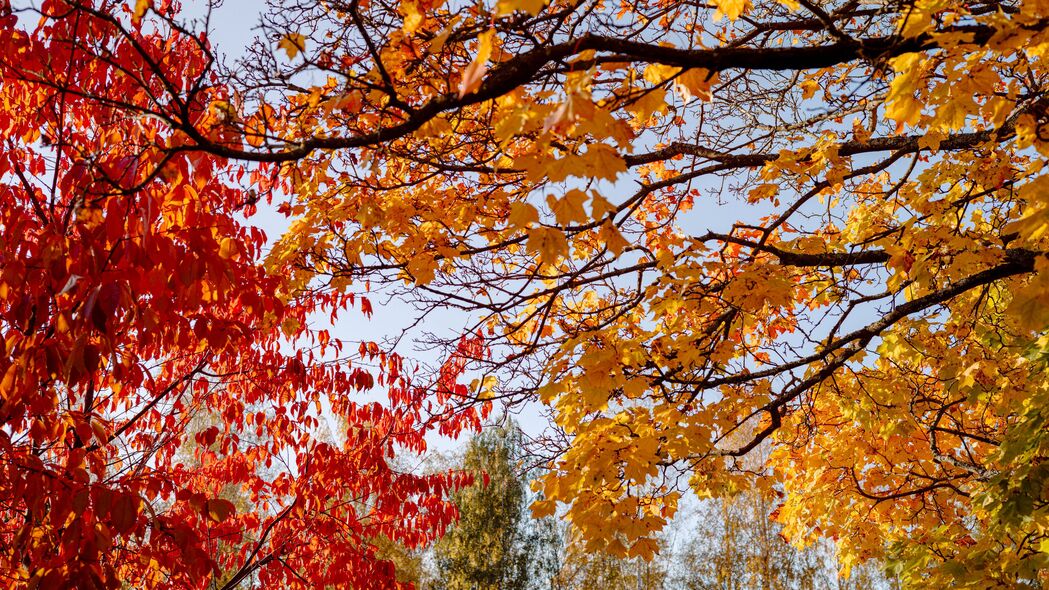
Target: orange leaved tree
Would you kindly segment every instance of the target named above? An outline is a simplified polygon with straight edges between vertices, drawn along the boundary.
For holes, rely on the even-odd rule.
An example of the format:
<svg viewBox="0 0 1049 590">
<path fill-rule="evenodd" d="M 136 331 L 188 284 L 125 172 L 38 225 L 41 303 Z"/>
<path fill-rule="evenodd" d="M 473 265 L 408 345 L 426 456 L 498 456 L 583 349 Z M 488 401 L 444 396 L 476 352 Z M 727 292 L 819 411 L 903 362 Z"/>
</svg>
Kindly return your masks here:
<svg viewBox="0 0 1049 590">
<path fill-rule="evenodd" d="M 266 236 L 242 220 L 253 211 L 257 195 L 241 187 L 266 183 L 262 173 L 192 150 L 192 140 L 164 119 L 184 117 L 207 142 L 229 137 L 227 92 L 212 73 L 209 41 L 166 17 L 179 7 L 168 1 L 146 17 L 150 3 L 44 1 L 31 13 L 0 3 L 0 378 L 0 582 L 14 588 L 304 588 L 397 586 L 390 563 L 376 558 L 372 539 L 383 537 L 412 547 L 438 536 L 455 516 L 447 494 L 471 478 L 453 473 L 422 475 L 398 472 L 389 461 L 397 450 L 421 451 L 433 422 L 420 392 L 407 383 L 400 358 L 363 346 L 371 372 L 349 363 L 326 363 L 343 345 L 309 326 L 312 318 L 368 307 L 366 300 L 297 290 L 280 267 L 268 271 L 259 264 Z M 357 393 L 379 383 L 389 395 L 386 405 Z M 440 427 L 452 433 L 467 422 L 443 420 Z"/>
</svg>

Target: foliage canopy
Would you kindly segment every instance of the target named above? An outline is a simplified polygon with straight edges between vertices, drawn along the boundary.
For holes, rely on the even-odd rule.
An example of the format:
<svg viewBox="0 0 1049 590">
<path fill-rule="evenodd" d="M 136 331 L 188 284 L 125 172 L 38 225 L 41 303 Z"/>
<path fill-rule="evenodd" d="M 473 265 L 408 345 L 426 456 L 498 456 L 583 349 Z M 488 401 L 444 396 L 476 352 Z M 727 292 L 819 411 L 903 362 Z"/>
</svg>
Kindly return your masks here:
<svg viewBox="0 0 1049 590">
<path fill-rule="evenodd" d="M 295 196 L 282 209 L 295 218 L 291 229 L 269 255 L 267 267 L 287 280 L 286 290 L 337 298 L 361 280 L 403 291 L 423 308 L 460 307 L 478 319 L 456 339 L 444 378 L 470 366 L 484 373 L 469 391 L 442 383 L 431 394 L 467 409 L 499 399 L 541 399 L 562 431 L 536 514 L 551 514 L 559 502 L 592 547 L 632 556 L 649 556 L 686 483 L 697 495 L 729 495 L 755 485 L 782 503 L 775 515 L 797 543 L 824 536 L 836 539 L 846 565 L 872 557 L 890 557 L 911 586 L 1044 584 L 1049 561 L 1049 415 L 1046 256 L 1049 246 L 1047 67 L 1049 3 L 1044 0 L 712 0 L 502 0 L 469 4 L 436 0 L 274 1 L 250 58 L 228 75 L 210 78 L 210 47 L 181 30 L 174 2 L 128 4 L 63 0 L 43 3 L 50 26 L 75 30 L 79 18 L 99 19 L 121 44 L 113 49 L 88 35 L 77 42 L 131 87 L 66 86 L 65 91 L 132 121 L 154 122 L 170 138 L 134 154 L 144 179 L 177 158 L 251 162 L 260 193 Z M 143 22 L 188 46 L 176 59 L 141 43 Z M 51 88 L 62 72 L 39 73 L 19 58 L 12 65 L 35 88 Z M 766 441 L 774 450 L 756 467 L 744 459 Z"/>
</svg>

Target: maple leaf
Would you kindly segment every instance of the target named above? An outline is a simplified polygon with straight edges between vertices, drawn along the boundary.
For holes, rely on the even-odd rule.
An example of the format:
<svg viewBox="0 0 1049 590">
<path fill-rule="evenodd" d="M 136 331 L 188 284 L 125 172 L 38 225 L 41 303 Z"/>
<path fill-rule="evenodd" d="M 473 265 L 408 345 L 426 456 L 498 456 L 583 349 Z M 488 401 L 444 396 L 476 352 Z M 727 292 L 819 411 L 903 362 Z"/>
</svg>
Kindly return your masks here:
<svg viewBox="0 0 1049 590">
<path fill-rule="evenodd" d="M 496 16 L 504 16 L 512 14 L 517 11 L 533 16 L 538 15 L 546 5 L 548 0 L 498 0 L 495 13 Z"/>
<path fill-rule="evenodd" d="M 526 229 L 539 221 L 539 217 L 538 212 L 535 207 L 527 203 L 515 202 L 511 204 L 511 210 L 507 220 L 509 224 L 519 229 Z"/>
<path fill-rule="evenodd" d="M 716 22 L 723 16 L 727 16 L 729 20 L 734 21 L 742 15 L 751 9 L 752 5 L 750 0 L 715 0 L 713 3 L 716 9 L 713 18 Z"/>
<path fill-rule="evenodd" d="M 431 282 L 434 278 L 437 267 L 437 262 L 432 255 L 421 254 L 412 258 L 407 265 L 407 270 L 414 279 L 417 284 L 423 284 Z"/>
<path fill-rule="evenodd" d="M 586 221 L 588 217 L 584 208 L 584 204 L 589 197 L 586 193 L 577 189 L 573 189 L 560 198 L 551 195 L 547 197 L 548 203 L 555 215 L 557 223 L 561 225 L 568 225 L 574 222 L 581 222 Z"/>
<path fill-rule="evenodd" d="M 592 216 L 596 219 L 601 219 L 605 217 L 609 214 L 614 214 L 618 209 L 605 198 L 596 192 L 595 192 L 591 194 L 591 200 L 590 204 Z"/>
<path fill-rule="evenodd" d="M 599 232 L 599 236 L 602 241 L 611 252 L 617 255 L 621 254 L 630 244 L 626 240 L 615 226 L 607 219 L 601 226 Z"/>
<path fill-rule="evenodd" d="M 701 100 L 710 100 L 712 96 L 710 87 L 718 82 L 718 77 L 716 73 L 700 68 L 693 68 L 687 70 L 679 75 L 675 79 L 675 87 L 685 100 L 693 98 L 698 98 Z"/>
<path fill-rule="evenodd" d="M 286 34 L 279 39 L 277 46 L 284 51 L 289 59 L 293 59 L 301 52 L 305 50 L 306 46 L 306 40 L 304 35 L 295 32 Z"/>
<path fill-rule="evenodd" d="M 460 99 L 476 91 L 480 86 L 488 67 L 488 62 L 492 54 L 495 30 L 490 29 L 478 35 L 478 47 L 477 52 L 470 64 L 463 70 L 458 89 L 458 95 Z"/>
<path fill-rule="evenodd" d="M 527 243 L 529 251 L 539 254 L 540 260 L 548 264 L 552 264 L 568 253 L 568 242 L 563 232 L 555 228 L 545 227 L 536 227 L 527 231 L 528 239 Z"/>
<path fill-rule="evenodd" d="M 802 92 L 802 96 L 805 100 L 813 97 L 819 88 L 819 83 L 814 80 L 804 80 L 800 85 Z"/>
<path fill-rule="evenodd" d="M 424 20 L 425 16 L 416 3 L 412 2 L 405 2 L 401 4 L 402 13 L 404 13 L 402 30 L 407 35 L 413 35 L 419 28 Z"/>
</svg>

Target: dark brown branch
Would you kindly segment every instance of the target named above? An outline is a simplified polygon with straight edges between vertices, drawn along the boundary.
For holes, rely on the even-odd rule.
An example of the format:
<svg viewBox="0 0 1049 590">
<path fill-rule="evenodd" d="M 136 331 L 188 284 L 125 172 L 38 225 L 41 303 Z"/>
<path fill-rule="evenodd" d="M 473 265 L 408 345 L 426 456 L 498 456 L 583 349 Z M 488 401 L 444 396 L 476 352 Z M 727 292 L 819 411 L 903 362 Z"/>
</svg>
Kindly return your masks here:
<svg viewBox="0 0 1049 590">
<path fill-rule="evenodd" d="M 880 320 L 846 335 L 830 344 L 826 349 L 787 365 L 782 366 L 770 371 L 736 375 L 704 384 L 708 388 L 717 387 L 723 384 L 736 384 L 782 373 L 789 369 L 817 362 L 826 363 L 820 370 L 777 396 L 754 413 L 767 413 L 771 418 L 771 423 L 753 437 L 751 442 L 735 450 L 723 451 L 718 454 L 730 456 L 742 456 L 755 448 L 779 427 L 780 416 L 788 404 L 829 377 L 885 330 L 904 318 L 943 303 L 972 289 L 1009 277 L 1033 272 L 1036 257 L 1043 254 L 1027 250 L 1013 249 L 1006 251 L 1006 258 L 1003 263 L 960 280 L 947 287 L 899 305 Z"/>
<path fill-rule="evenodd" d="M 547 65 L 586 51 L 610 52 L 622 56 L 623 60 L 690 68 L 700 68 L 714 72 L 735 69 L 759 71 L 793 71 L 817 69 L 862 59 L 884 59 L 909 53 L 932 50 L 940 47 L 930 34 L 902 40 L 895 37 L 879 37 L 807 47 L 781 47 L 773 48 L 731 47 L 708 49 L 685 49 L 661 46 L 627 39 L 591 34 L 586 34 L 569 42 L 541 47 L 518 55 L 495 66 L 475 93 L 460 98 L 454 93 L 441 95 L 410 113 L 401 123 L 369 133 L 350 137 L 315 137 L 304 140 L 283 151 L 255 152 L 216 143 L 208 139 L 186 122 L 182 128 L 202 150 L 224 157 L 257 162 L 283 162 L 301 159 L 318 150 L 351 149 L 381 144 L 407 135 L 417 130 L 439 114 L 497 98 L 530 81 Z M 991 26 L 952 27 L 951 31 L 972 34 L 974 45 L 984 44 L 996 31 Z M 879 146 L 876 150 L 893 149 Z"/>
</svg>

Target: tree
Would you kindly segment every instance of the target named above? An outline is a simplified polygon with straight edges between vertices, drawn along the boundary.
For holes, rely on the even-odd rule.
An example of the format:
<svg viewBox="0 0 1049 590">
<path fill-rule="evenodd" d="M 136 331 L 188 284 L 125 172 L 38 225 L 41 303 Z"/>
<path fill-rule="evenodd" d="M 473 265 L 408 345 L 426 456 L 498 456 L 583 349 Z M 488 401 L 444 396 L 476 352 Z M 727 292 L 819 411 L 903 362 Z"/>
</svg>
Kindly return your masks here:
<svg viewBox="0 0 1049 590">
<path fill-rule="evenodd" d="M 590 588 L 602 588 L 610 590 L 661 590 L 667 587 L 670 556 L 670 547 L 661 542 L 658 559 L 644 560 L 638 558 L 626 559 L 603 552 L 590 550 L 577 530 L 569 526 L 566 530 L 566 542 L 561 566 L 549 585 L 552 590 L 584 590 Z"/>
<path fill-rule="evenodd" d="M 298 219 L 267 261 L 299 288 L 327 279 L 327 293 L 338 294 L 359 279 L 404 292 L 425 310 L 442 306 L 465 308 L 479 319 L 449 344 L 476 352 L 455 358 L 485 373 L 464 401 L 539 399 L 553 408 L 564 437 L 536 510 L 549 515 L 560 502 L 584 536 L 614 552 L 649 557 L 686 481 L 697 494 L 727 496 L 755 485 L 786 492 L 777 517 L 793 541 L 835 538 L 845 562 L 890 557 L 909 586 L 1032 586 L 1046 582 L 1049 514 L 1045 296 L 1047 112 L 1045 91 L 1048 5 L 1042 0 L 759 1 L 529 0 L 442 4 L 439 0 L 274 1 L 250 60 L 235 72 L 235 94 L 215 99 L 202 87 L 151 86 L 156 99 L 130 109 L 167 123 L 182 148 L 258 163 L 264 189 L 297 195 L 285 210 Z M 767 440 L 775 448 L 756 469 L 741 460 Z M 437 386 L 436 400 L 461 399 L 461 389 Z M 183 93 L 201 98 L 199 110 L 184 107 Z"/>
<path fill-rule="evenodd" d="M 545 587 L 546 579 L 552 575 L 559 547 L 555 529 L 549 519 L 531 520 L 529 513 L 528 475 L 522 464 L 522 434 L 514 425 L 492 427 L 471 438 L 459 469 L 476 475 L 477 482 L 452 494 L 459 511 L 459 520 L 434 546 L 435 573 L 432 587 L 444 590 L 525 590 Z"/>
<path fill-rule="evenodd" d="M 0 367 L 0 574 L 11 588 L 237 588 L 246 586 L 293 588 L 396 586 L 388 562 L 377 558 L 371 539 L 384 536 L 413 547 L 441 534 L 455 516 L 446 494 L 471 480 L 462 473 L 410 474 L 394 470 L 389 460 L 399 448 L 419 452 L 433 427 L 452 434 L 472 419 L 461 414 L 438 421 L 423 407 L 424 393 L 409 385 L 401 360 L 366 344 L 360 354 L 373 365 L 325 362 L 344 345 L 308 325 L 317 314 L 333 317 L 354 307 L 369 314 L 367 300 L 298 290 L 282 267 L 261 266 L 265 235 L 242 220 L 253 213 L 256 198 L 243 184 L 266 182 L 255 171 L 192 149 L 192 140 L 150 112 L 161 104 L 190 118 L 207 141 L 224 141 L 229 92 L 211 72 L 207 39 L 184 28 L 171 16 L 178 5 L 165 1 L 156 20 L 144 14 L 152 3 L 46 1 L 32 14 L 13 14 L 8 2 L 0 3 L 0 328 L 4 344 Z M 348 424 L 347 430 L 328 437 L 319 423 L 323 403 Z M 361 399 L 356 393 L 382 383 L 391 403 Z M 448 366 L 445 387 L 454 388 L 457 368 Z M 239 511 L 228 498 L 235 496 L 249 506 Z M 202 415 L 217 422 L 198 429 Z"/>
</svg>

